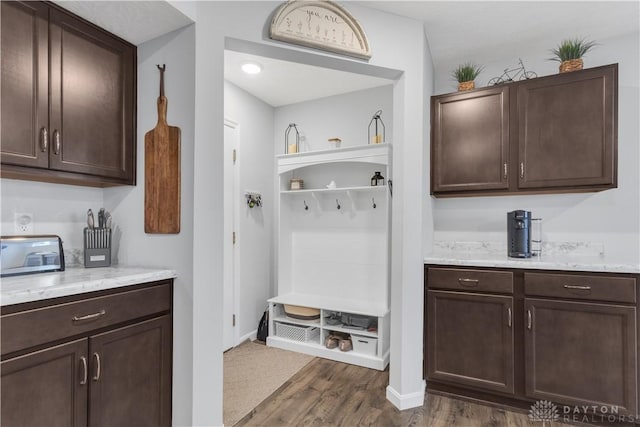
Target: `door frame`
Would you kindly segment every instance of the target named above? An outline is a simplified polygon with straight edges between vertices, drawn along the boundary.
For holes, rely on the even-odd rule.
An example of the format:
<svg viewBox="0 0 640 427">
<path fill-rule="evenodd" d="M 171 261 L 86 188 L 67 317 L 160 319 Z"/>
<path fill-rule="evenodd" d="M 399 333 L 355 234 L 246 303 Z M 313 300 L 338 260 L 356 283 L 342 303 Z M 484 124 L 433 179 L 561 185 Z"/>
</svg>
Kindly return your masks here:
<svg viewBox="0 0 640 427">
<path fill-rule="evenodd" d="M 239 256 L 240 252 L 239 247 L 239 239 L 236 239 L 235 245 L 232 245 L 233 251 L 232 276 L 232 285 L 231 283 L 233 313 L 236 317 L 232 335 L 233 337 L 231 349 L 239 344 L 239 326 L 240 319 L 239 312 L 240 308 L 239 295 L 239 265 L 240 267 Z M 233 193 L 232 197 L 233 209 L 232 224 L 231 228 L 239 236 L 239 213 L 240 209 L 239 198 L 239 157 L 236 157 L 236 161 L 233 170 L 233 177 L 234 185 L 231 190 Z M 235 130 L 236 134 L 236 153 L 239 153 L 240 130 L 240 126 L 238 122 L 225 115 L 224 120 L 224 125 Z M 223 299 L 226 288 L 226 284 L 223 283 Z M 224 335 L 225 323 L 223 322 L 222 326 Z M 228 267 L 223 265 L 223 279 L 224 277 L 224 269 Z M 224 191 L 227 191 L 223 183 Z M 225 205 L 222 209 L 226 209 Z"/>
</svg>

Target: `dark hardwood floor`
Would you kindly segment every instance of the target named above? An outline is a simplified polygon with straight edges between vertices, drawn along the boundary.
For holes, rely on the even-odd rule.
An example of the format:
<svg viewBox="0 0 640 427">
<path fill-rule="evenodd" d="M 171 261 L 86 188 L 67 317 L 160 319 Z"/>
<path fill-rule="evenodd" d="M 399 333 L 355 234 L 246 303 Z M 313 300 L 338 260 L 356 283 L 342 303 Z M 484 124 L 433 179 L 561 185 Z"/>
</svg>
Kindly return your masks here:
<svg viewBox="0 0 640 427">
<path fill-rule="evenodd" d="M 389 375 L 388 370 L 383 372 L 323 359 L 317 358 L 301 370 L 251 412 L 238 422 L 236 426 L 280 427 L 285 426 L 343 426 L 347 427 L 364 426 L 413 426 L 428 427 L 525 426 L 540 427 L 542 423 L 529 421 L 526 413 L 513 412 L 430 393 L 428 393 L 423 407 L 402 411 L 397 410 L 385 397 Z M 546 422 L 545 427 L 567 426 L 564 424 Z"/>
</svg>

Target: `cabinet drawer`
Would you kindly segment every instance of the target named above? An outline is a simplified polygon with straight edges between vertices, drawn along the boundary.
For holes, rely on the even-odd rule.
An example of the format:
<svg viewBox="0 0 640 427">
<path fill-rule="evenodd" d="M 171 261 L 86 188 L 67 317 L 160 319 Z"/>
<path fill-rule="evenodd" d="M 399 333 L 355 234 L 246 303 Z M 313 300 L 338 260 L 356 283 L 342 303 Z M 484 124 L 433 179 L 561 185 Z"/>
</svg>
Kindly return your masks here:
<svg viewBox="0 0 640 427">
<path fill-rule="evenodd" d="M 513 294 L 513 273 L 505 271 L 495 271 L 464 269 L 432 268 L 428 268 L 428 287 L 436 289 L 469 290 L 484 292 L 492 292 Z"/>
<path fill-rule="evenodd" d="M 2 328 L 1 341 L 1 349 L 3 355 L 38 345 L 81 334 L 134 319 L 162 312 L 171 311 L 171 285 L 167 283 L 160 285 L 77 301 L 5 315 L 0 318 L 0 323 Z"/>
<path fill-rule="evenodd" d="M 617 302 L 636 303 L 636 279 L 627 277 L 601 276 L 537 273 L 524 273 L 525 295 L 556 297 Z"/>
</svg>

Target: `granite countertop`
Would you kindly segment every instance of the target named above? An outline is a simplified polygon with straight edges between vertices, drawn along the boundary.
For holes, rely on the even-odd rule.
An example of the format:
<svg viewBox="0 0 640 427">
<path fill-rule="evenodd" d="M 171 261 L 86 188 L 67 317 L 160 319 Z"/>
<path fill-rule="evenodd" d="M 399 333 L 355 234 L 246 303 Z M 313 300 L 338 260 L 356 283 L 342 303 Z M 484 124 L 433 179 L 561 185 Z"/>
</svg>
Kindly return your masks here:
<svg viewBox="0 0 640 427">
<path fill-rule="evenodd" d="M 78 294 L 168 279 L 177 277 L 175 270 L 134 267 L 115 266 L 98 268 L 71 267 L 62 272 L 57 272 L 15 276 L 2 278 L 0 284 L 0 305 L 4 306 L 9 305 Z"/>
<path fill-rule="evenodd" d="M 481 243 L 472 245 L 456 243 L 444 244 L 438 241 L 434 246 L 433 251 L 424 257 L 424 263 L 442 265 L 533 269 L 595 272 L 628 273 L 640 274 L 640 263 L 605 255 L 603 250 L 593 250 L 593 245 L 559 245 L 555 247 L 544 248 L 541 256 L 534 256 L 530 258 L 511 258 L 506 255 L 506 248 L 497 249 L 494 245 Z"/>
</svg>

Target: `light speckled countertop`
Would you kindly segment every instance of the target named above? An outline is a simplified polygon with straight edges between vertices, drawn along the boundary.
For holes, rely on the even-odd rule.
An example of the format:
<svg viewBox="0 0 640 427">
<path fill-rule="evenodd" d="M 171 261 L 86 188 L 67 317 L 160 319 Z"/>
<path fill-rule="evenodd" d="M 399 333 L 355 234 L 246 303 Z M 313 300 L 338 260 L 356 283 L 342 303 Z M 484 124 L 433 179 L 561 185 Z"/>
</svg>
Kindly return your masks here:
<svg viewBox="0 0 640 427">
<path fill-rule="evenodd" d="M 519 259 L 493 253 L 469 253 L 435 252 L 428 255 L 423 259 L 425 264 L 460 266 L 494 267 L 532 269 L 596 272 L 627 273 L 640 274 L 640 265 L 618 261 L 602 256 L 572 255 L 559 255 L 559 254 Z"/>
<path fill-rule="evenodd" d="M 62 272 L 55 272 L 7 277 L 0 279 L 0 305 L 4 306 L 8 305 L 35 301 L 96 291 L 168 279 L 177 277 L 175 270 L 115 266 L 113 267 L 92 268 L 76 267 L 69 268 Z"/>
<path fill-rule="evenodd" d="M 596 272 L 627 273 L 640 274 L 640 261 L 625 260 L 606 255 L 602 244 L 587 242 L 548 242 L 543 245 L 542 256 L 536 256 L 529 258 L 511 258 L 507 256 L 506 245 L 499 242 L 461 242 L 435 241 L 433 247 L 433 251 L 424 258 L 424 263 L 442 265 L 534 269 Z"/>
</svg>

